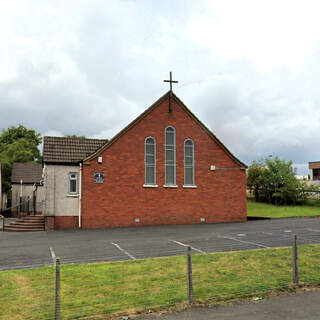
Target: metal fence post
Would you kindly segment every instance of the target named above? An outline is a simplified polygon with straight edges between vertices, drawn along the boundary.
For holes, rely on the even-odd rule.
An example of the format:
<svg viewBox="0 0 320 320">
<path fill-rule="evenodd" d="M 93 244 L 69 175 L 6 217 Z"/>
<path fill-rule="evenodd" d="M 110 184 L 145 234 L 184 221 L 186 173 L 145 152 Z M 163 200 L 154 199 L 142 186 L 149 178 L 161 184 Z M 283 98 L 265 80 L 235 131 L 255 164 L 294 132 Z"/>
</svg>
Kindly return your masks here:
<svg viewBox="0 0 320 320">
<path fill-rule="evenodd" d="M 36 215 L 36 195 L 34 190 L 33 195 L 33 215 Z"/>
<path fill-rule="evenodd" d="M 293 270 L 292 279 L 293 285 L 296 289 L 299 285 L 299 281 L 298 268 L 298 252 L 297 241 L 297 237 L 298 236 L 294 235 L 293 244 Z"/>
<path fill-rule="evenodd" d="M 193 287 L 192 272 L 192 268 L 191 251 L 191 246 L 187 246 L 187 266 L 188 284 L 188 303 L 191 304 L 193 303 Z"/>
<path fill-rule="evenodd" d="M 60 320 L 60 258 L 58 257 L 56 257 L 55 262 L 55 318 L 53 319 L 57 320 Z"/>
</svg>

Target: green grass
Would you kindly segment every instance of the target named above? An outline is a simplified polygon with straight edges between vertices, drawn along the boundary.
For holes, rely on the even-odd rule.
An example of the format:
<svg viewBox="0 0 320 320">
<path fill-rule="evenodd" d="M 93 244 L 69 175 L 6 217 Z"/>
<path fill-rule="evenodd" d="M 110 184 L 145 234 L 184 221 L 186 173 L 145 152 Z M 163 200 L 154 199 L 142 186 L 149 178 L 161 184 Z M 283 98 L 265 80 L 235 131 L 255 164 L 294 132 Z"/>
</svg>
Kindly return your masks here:
<svg viewBox="0 0 320 320">
<path fill-rule="evenodd" d="M 110 263 L 74 264 L 61 266 L 61 309 L 62 319 L 78 319 L 84 317 L 108 316 L 141 312 L 151 309 L 155 310 L 168 309 L 176 310 L 185 306 L 187 301 L 186 256 L 176 256 L 172 257 Z M 254 296 L 262 297 L 273 292 L 292 291 L 291 284 L 291 272 L 292 254 L 290 248 L 281 248 L 198 255 L 192 257 L 193 264 L 194 298 L 196 303 L 221 303 L 235 299 L 243 299 Z M 41 268 L 9 271 L 0 271 L 0 319 L 52 319 L 53 315 L 54 289 L 54 268 L 49 266 Z M 299 259 L 300 281 L 308 285 L 320 286 L 320 245 L 306 245 L 299 247 Z"/>
<path fill-rule="evenodd" d="M 263 203 L 257 202 L 251 200 L 247 200 L 247 212 L 248 216 L 255 217 L 278 218 L 296 217 L 311 216 L 320 216 L 320 207 L 319 200 L 307 200 L 306 204 L 293 206 L 294 205 L 288 206 L 277 206 L 270 204 Z"/>
</svg>

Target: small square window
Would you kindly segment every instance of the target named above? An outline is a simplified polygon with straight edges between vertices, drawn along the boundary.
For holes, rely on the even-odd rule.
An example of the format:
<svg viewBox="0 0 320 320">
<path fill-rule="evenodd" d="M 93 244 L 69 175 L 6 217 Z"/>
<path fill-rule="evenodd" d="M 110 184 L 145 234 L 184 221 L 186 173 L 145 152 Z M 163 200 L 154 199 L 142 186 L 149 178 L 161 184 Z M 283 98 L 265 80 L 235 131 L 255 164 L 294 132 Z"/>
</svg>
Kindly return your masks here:
<svg viewBox="0 0 320 320">
<path fill-rule="evenodd" d="M 94 175 L 94 183 L 104 183 L 104 173 L 102 172 L 95 172 Z"/>
</svg>

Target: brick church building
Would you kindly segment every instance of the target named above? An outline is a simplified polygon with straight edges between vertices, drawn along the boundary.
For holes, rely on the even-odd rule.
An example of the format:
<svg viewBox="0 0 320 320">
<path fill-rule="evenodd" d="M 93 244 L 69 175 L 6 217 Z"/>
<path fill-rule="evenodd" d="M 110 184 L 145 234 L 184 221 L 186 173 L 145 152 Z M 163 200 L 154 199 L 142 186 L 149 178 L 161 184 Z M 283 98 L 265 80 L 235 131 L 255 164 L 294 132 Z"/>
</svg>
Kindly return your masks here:
<svg viewBox="0 0 320 320">
<path fill-rule="evenodd" d="M 73 228 L 95 228 L 171 224 L 187 224 L 246 221 L 246 165 L 236 158 L 218 139 L 184 104 L 174 93 L 170 90 L 138 117 L 110 140 L 63 137 L 44 137 L 43 154 L 44 213 L 46 229 Z"/>
<path fill-rule="evenodd" d="M 236 158 L 223 144 L 184 104 L 174 93 L 170 90 L 131 123 L 110 140 L 105 142 L 101 147 L 82 160 L 80 194 L 81 201 L 78 220 L 80 228 L 94 228 L 170 224 L 187 224 L 246 221 L 246 165 Z"/>
</svg>

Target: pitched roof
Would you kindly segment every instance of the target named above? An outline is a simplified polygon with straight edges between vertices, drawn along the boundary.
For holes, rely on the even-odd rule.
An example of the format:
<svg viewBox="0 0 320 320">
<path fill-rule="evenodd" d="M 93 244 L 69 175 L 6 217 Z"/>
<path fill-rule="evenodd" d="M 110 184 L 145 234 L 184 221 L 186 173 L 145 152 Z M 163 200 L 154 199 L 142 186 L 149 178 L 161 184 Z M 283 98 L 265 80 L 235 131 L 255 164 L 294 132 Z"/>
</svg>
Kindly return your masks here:
<svg viewBox="0 0 320 320">
<path fill-rule="evenodd" d="M 12 175 L 11 179 L 12 183 L 20 183 L 21 179 L 24 183 L 33 183 L 40 182 L 42 179 L 42 164 L 40 163 L 13 163 L 12 174 Z"/>
<path fill-rule="evenodd" d="M 93 153 L 83 160 L 84 162 L 92 159 L 96 157 L 110 146 L 117 140 L 137 123 L 145 117 L 161 103 L 166 99 L 169 98 L 170 91 L 169 91 L 161 97 L 140 115 L 122 130 Z M 171 97 L 177 101 L 177 102 L 207 133 L 230 157 L 234 161 L 243 169 L 247 168 L 247 165 L 242 162 L 232 154 L 222 142 L 202 123 L 187 107 L 173 92 Z"/>
<path fill-rule="evenodd" d="M 43 162 L 58 163 L 78 163 L 91 154 L 108 141 L 109 140 L 103 139 L 87 139 L 81 138 L 59 137 L 45 136 L 43 146 Z"/>
</svg>

